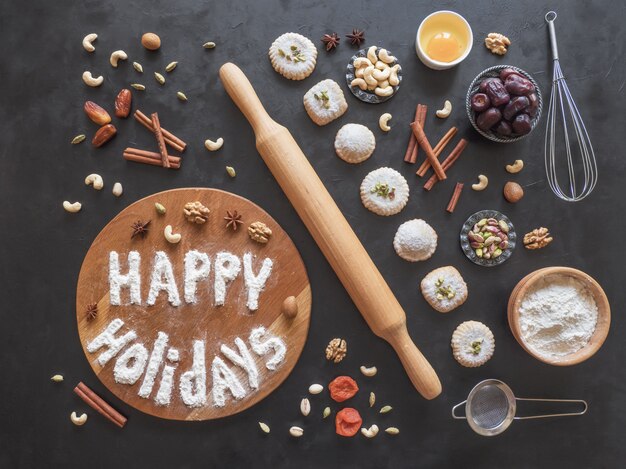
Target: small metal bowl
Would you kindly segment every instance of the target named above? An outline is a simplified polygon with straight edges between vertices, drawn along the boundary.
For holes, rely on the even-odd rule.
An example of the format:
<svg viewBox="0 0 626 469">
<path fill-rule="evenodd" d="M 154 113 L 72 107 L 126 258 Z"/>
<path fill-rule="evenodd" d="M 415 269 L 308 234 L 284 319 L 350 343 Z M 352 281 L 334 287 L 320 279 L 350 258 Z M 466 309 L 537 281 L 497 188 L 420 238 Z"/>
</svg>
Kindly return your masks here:
<svg viewBox="0 0 626 469">
<path fill-rule="evenodd" d="M 535 128 L 541 118 L 543 103 L 542 96 L 538 84 L 529 73 L 517 67 L 509 65 L 499 65 L 485 69 L 474 78 L 469 87 L 466 97 L 466 112 L 471 123 L 478 133 L 490 140 L 501 143 L 511 143 L 519 140 L 529 135 Z M 477 127 L 476 120 L 476 113 L 471 107 L 471 99 L 474 94 L 478 92 L 480 83 L 483 79 L 495 77 L 499 77 L 500 71 L 506 68 L 510 68 L 515 70 L 521 75 L 531 81 L 535 87 L 538 100 L 538 108 L 536 116 L 531 121 L 531 130 L 528 134 L 522 135 L 515 135 L 508 137 L 499 135 L 490 130 L 485 132 Z"/>
<path fill-rule="evenodd" d="M 516 233 L 513 225 L 507 217 L 498 211 L 492 210 L 482 210 L 471 215 L 465 222 L 462 227 L 460 234 L 460 242 L 462 250 L 468 259 L 474 263 L 486 267 L 491 267 L 499 265 L 503 263 L 510 258 L 516 245 Z M 508 239 L 509 243 L 507 249 L 503 251 L 501 255 L 494 259 L 486 259 L 478 257 L 473 249 L 470 245 L 470 241 L 467 234 L 472 230 L 474 225 L 483 218 L 492 218 L 506 222 L 509 228 Z"/>
<path fill-rule="evenodd" d="M 367 57 L 367 49 L 361 49 L 353 56 L 351 58 L 347 66 L 346 73 L 346 79 L 347 85 L 353 95 L 363 102 L 373 104 L 380 104 L 392 98 L 398 92 L 402 79 L 402 67 L 399 68 L 398 73 L 399 84 L 393 87 L 394 89 L 393 93 L 389 96 L 384 97 L 376 95 L 375 93 L 368 90 L 362 90 L 358 87 L 351 87 L 350 84 L 355 78 L 355 69 L 353 64 L 356 59 L 360 57 Z M 389 65 L 392 66 L 399 63 L 396 61 Z M 389 49 L 387 49 L 390 55 L 393 55 Z M 376 51 L 382 48 L 379 46 Z"/>
</svg>

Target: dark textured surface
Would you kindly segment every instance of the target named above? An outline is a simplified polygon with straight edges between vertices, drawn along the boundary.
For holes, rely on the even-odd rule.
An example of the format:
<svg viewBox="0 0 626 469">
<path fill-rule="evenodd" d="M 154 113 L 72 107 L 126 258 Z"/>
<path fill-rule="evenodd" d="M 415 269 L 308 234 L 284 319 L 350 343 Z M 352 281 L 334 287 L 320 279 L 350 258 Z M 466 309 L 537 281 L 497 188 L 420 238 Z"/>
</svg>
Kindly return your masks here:
<svg viewBox="0 0 626 469">
<path fill-rule="evenodd" d="M 429 1 L 365 1 L 326 3 L 314 1 L 203 2 L 193 1 L 103 1 L 62 2 L 5 0 L 0 7 L 1 78 L 0 111 L 2 230 L 0 281 L 3 287 L 1 338 L 0 467 L 478 467 L 621 467 L 626 457 L 624 442 L 626 383 L 623 315 L 624 154 L 623 149 L 625 79 L 623 2 L 498 2 L 494 1 L 440 2 L 440 7 L 458 10 L 473 25 L 475 46 L 465 63 L 445 73 L 426 70 L 414 55 L 414 36 L 420 19 L 435 9 Z M 139 198 L 161 190 L 187 186 L 218 187 L 247 197 L 269 211 L 291 235 L 307 265 L 314 293 L 311 332 L 301 360 L 283 386 L 248 412 L 223 420 L 199 423 L 166 422 L 140 413 L 113 398 L 96 379 L 80 349 L 74 315 L 75 285 L 81 261 L 95 235 L 120 209 Z M 391 348 L 372 335 L 255 150 L 252 132 L 223 90 L 216 74 L 220 65 L 229 60 L 237 62 L 249 76 L 270 113 L 291 130 L 405 308 L 411 333 L 440 375 L 445 392 L 430 403 L 414 392 Z M 507 146 L 484 141 L 469 126 L 463 107 L 467 85 L 480 70 L 497 63 L 512 63 L 530 72 L 549 95 L 550 63 L 547 29 L 543 17 L 549 6 L 558 11 L 557 32 L 564 71 L 592 135 L 600 167 L 600 184 L 590 199 L 571 206 L 557 200 L 547 188 L 543 168 L 543 125 L 528 138 Z M 505 312 L 508 295 L 519 279 L 534 269 L 553 265 L 573 266 L 589 273 L 604 286 L 613 307 L 613 323 L 607 342 L 595 357 L 576 367 L 555 368 L 528 357 L 508 331 Z M 354 27 L 365 28 L 367 44 L 385 44 L 401 59 L 404 78 L 399 94 L 376 108 L 358 101 L 345 89 L 350 108 L 342 119 L 319 129 L 306 116 L 300 98 L 316 81 L 331 77 L 343 86 L 346 61 L 356 51 L 345 41 L 328 55 L 318 40 L 324 32 L 348 33 Z M 128 145 L 154 147 L 153 136 L 132 120 L 119 122 L 119 136 L 103 149 L 68 145 L 73 135 L 95 131 L 80 109 L 87 98 L 109 106 L 120 87 L 140 80 L 150 88 L 134 95 L 143 111 L 159 111 L 163 125 L 190 142 L 180 172 L 126 163 L 120 153 Z M 450 407 L 464 398 L 475 383 L 489 377 L 504 379 L 519 396 L 585 398 L 591 408 L 583 418 L 515 422 L 504 435 L 490 439 L 475 435 L 464 422 L 451 420 Z M 530 253 L 519 247 L 507 264 L 489 270 L 469 263 L 458 246 L 459 229 L 469 214 L 488 207 L 507 214 L 520 234 L 542 224 L 550 227 L 556 239 L 548 249 Z M 426 131 L 436 136 L 455 123 L 471 144 L 445 183 L 424 194 L 410 167 L 401 162 L 416 102 L 430 105 Z M 337 438 L 332 423 L 318 417 L 329 398 L 314 397 L 312 417 L 302 419 L 297 404 L 311 382 L 326 383 L 339 372 L 353 374 L 363 387 L 353 404 L 362 410 L 366 424 L 395 425 L 402 431 L 395 439 L 383 433 L 373 440 Z M 384 164 L 401 170 L 414 190 L 405 211 L 391 218 L 380 218 L 361 207 L 357 188 L 366 173 Z M 314 75 L 301 83 L 289 82 L 273 72 L 265 53 L 273 38 L 288 30 L 306 34 L 321 48 Z M 470 284 L 468 303 L 446 316 L 427 307 L 418 290 L 418 281 L 431 269 L 455 264 Z M 480 369 L 462 369 L 450 355 L 449 339 L 456 325 L 471 318 L 487 323 L 496 335 L 496 356 Z M 398 224 L 413 217 L 423 217 L 439 232 L 439 249 L 427 263 L 408 264 L 396 256 L 390 244 Z M 365 123 L 377 134 L 377 148 L 372 158 L 360 166 L 348 166 L 334 155 L 332 144 L 337 128 L 348 122 Z M 68 413 L 86 408 L 70 390 L 80 379 L 92 386 L 130 418 L 127 427 L 121 431 L 92 412 L 86 427 L 73 427 Z M 508 175 L 502 167 L 520 157 L 527 168 L 515 178 L 525 187 L 526 197 L 516 206 L 507 205 L 499 192 Z M 466 189 L 453 216 L 444 211 L 456 179 L 471 184 L 478 173 L 489 175 L 490 187 L 482 194 Z M 507 34 L 514 43 L 504 60 L 489 54 L 480 42 L 492 30 Z M 322 349 L 331 337 L 344 336 L 349 344 L 349 357 L 336 367 L 325 362 Z M 142 31 L 160 33 L 164 45 L 159 53 L 146 53 L 138 43 Z M 393 404 L 394 411 L 382 417 L 366 407 L 368 390 L 375 390 L 380 404 Z M 150 73 L 175 59 L 180 63 L 160 89 Z M 86 68 L 107 78 L 100 89 L 88 89 L 79 78 Z M 101 193 L 83 185 L 83 178 L 92 171 L 103 175 L 107 187 Z M 454 103 L 453 115 L 446 122 L 437 121 L 433 114 L 446 98 Z M 108 63 L 109 52 L 122 48 L 131 57 L 115 71 Z M 394 129 L 384 136 L 376 127 L 379 114 L 392 112 Z M 88 32 L 99 33 L 95 54 L 86 54 L 80 43 Z M 208 154 L 201 143 L 220 135 L 226 142 L 221 152 Z M 84 210 L 78 215 L 65 214 L 60 205 L 65 199 L 82 201 Z M 358 376 L 358 365 L 376 363 L 380 373 L 371 381 Z M 292 424 L 303 424 L 306 436 L 296 441 L 286 434 Z M 124 184 L 124 196 L 115 200 L 109 190 L 118 179 Z M 270 436 L 260 433 L 256 421 L 264 420 L 273 427 Z M 65 383 L 53 384 L 48 378 L 58 371 L 66 376 Z M 133 59 L 142 63 L 146 72 L 140 77 L 131 67 Z M 225 164 L 237 168 L 236 181 L 225 176 Z M 219 47 L 207 52 L 200 45 L 213 39 Z M 190 102 L 178 103 L 175 91 L 186 92 Z"/>
</svg>

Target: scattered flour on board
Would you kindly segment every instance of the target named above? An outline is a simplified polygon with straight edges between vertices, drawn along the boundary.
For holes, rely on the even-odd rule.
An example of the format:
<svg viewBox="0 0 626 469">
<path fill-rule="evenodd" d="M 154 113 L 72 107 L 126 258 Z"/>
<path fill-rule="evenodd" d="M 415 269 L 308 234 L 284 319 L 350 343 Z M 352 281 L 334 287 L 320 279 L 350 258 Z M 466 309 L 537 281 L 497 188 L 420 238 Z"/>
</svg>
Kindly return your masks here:
<svg viewBox="0 0 626 469">
<path fill-rule="evenodd" d="M 534 352 L 547 357 L 562 357 L 573 353 L 584 347 L 589 341 L 596 328 L 598 316 L 598 310 L 596 302 L 588 288 L 578 280 L 571 277 L 557 277 L 550 276 L 540 279 L 537 285 L 526 293 L 521 302 L 519 310 L 519 321 L 522 337 L 527 346 Z"/>
</svg>

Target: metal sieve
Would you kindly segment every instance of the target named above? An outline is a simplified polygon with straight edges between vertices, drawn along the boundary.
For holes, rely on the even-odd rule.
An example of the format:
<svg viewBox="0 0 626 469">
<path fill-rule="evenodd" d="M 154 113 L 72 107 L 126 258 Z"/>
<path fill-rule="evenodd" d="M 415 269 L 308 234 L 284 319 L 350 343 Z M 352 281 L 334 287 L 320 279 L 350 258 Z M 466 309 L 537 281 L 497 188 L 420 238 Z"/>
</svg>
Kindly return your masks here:
<svg viewBox="0 0 626 469">
<path fill-rule="evenodd" d="M 507 429 L 513 420 L 580 415 L 586 414 L 588 406 L 585 400 L 548 399 L 516 398 L 510 387 L 503 382 L 495 379 L 489 379 L 480 382 L 472 389 L 466 400 L 452 407 L 452 416 L 456 419 L 466 419 L 470 427 L 477 433 L 484 436 L 492 436 L 500 434 Z M 525 416 L 516 416 L 516 409 L 517 401 L 553 402 L 582 404 L 584 408 L 580 412 L 548 414 Z M 456 409 L 465 405 L 465 416 L 456 414 Z"/>
</svg>

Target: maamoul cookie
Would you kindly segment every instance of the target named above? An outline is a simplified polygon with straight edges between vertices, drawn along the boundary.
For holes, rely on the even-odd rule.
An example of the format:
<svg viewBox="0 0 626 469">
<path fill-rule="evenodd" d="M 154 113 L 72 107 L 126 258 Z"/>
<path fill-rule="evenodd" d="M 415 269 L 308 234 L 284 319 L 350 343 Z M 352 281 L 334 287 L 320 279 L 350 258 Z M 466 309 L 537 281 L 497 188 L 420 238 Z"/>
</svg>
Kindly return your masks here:
<svg viewBox="0 0 626 469">
<path fill-rule="evenodd" d="M 369 173 L 364 179 L 361 185 L 360 190 L 361 199 L 364 206 L 369 210 L 381 216 L 390 216 L 398 213 L 407 205 L 409 194 L 409 187 L 406 180 L 400 173 L 393 169 L 387 167 L 383 167 Z"/>
<path fill-rule="evenodd" d="M 420 285 L 422 293 L 426 301 L 437 311 L 443 313 L 449 312 L 461 305 L 466 301 L 468 294 L 468 289 L 466 284 L 458 270 L 452 266 L 446 266 L 434 270 L 425 276 Z"/>
<path fill-rule="evenodd" d="M 411 262 L 422 261 L 431 257 L 435 251 L 437 246 L 437 234 L 433 228 L 422 219 L 413 219 L 401 224 L 396 233 L 393 243 L 396 253 L 402 258 Z"/>
<path fill-rule="evenodd" d="M 325 125 L 338 118 L 346 112 L 348 105 L 345 99 L 343 92 L 338 84 L 334 81 L 330 79 L 325 79 L 313 86 L 304 96 L 303 100 L 304 106 L 309 116 L 313 122 L 320 126 Z"/>
<path fill-rule="evenodd" d="M 309 76 L 313 71 L 316 65 L 317 51 L 316 47 L 308 38 L 296 33 L 285 33 L 277 38 L 272 44 L 269 50 L 269 55 L 273 68 L 284 77 L 291 80 L 302 80 Z"/>
<path fill-rule="evenodd" d="M 490 329 L 482 323 L 475 321 L 466 321 L 459 325 L 452 335 L 451 345 L 453 350 L 453 356 L 460 364 L 466 367 L 477 367 L 482 365 L 488 361 L 493 355 L 495 348 L 495 339 Z"/>
<path fill-rule="evenodd" d="M 335 149 L 338 156 L 343 160 L 352 164 L 361 163 L 370 157 L 374 150 L 376 145 L 374 134 L 364 125 L 351 123 L 343 126 L 338 132 L 335 138 Z"/>
</svg>

